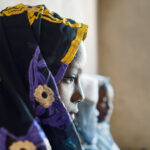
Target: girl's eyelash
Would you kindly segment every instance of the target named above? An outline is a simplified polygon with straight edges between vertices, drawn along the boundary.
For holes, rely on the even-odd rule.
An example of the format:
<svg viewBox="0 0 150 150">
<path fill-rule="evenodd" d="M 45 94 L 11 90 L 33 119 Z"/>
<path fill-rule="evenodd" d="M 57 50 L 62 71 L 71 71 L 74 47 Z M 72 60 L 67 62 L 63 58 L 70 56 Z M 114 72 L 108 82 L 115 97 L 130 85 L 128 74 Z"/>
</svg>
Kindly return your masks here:
<svg viewBox="0 0 150 150">
<path fill-rule="evenodd" d="M 76 78 L 74 77 L 65 77 L 64 80 L 69 81 L 75 81 Z"/>
<path fill-rule="evenodd" d="M 77 79 L 74 77 L 65 77 L 65 79 Z"/>
<path fill-rule="evenodd" d="M 63 79 L 64 82 L 69 84 L 75 82 L 76 78 L 75 76 L 65 76 Z"/>
</svg>

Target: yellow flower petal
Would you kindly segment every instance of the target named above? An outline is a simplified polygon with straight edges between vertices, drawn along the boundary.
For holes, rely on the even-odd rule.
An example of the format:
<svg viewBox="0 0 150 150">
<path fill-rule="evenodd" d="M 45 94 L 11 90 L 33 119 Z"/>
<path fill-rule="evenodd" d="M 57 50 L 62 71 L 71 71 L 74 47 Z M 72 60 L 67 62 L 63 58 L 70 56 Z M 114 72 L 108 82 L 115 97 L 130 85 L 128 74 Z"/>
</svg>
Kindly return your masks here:
<svg viewBox="0 0 150 150">
<path fill-rule="evenodd" d="M 31 142 L 27 140 L 25 141 L 19 141 L 15 142 L 11 145 L 9 146 L 9 150 L 18 150 L 22 149 L 29 150 L 36 150 L 36 146 Z"/>
<path fill-rule="evenodd" d="M 46 108 L 48 108 L 54 101 L 54 94 L 53 90 L 46 85 L 40 85 L 35 89 L 34 96 L 36 101 L 40 103 L 40 105 L 41 105 Z"/>
</svg>

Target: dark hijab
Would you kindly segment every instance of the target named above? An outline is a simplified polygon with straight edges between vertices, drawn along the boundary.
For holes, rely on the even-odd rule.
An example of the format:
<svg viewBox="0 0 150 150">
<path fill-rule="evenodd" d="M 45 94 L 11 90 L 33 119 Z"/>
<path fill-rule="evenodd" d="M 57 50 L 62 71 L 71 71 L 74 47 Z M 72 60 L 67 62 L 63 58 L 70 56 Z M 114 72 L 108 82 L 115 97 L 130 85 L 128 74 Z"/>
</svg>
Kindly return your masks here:
<svg viewBox="0 0 150 150">
<path fill-rule="evenodd" d="M 85 39 L 87 31 L 87 25 L 78 23 L 70 19 L 64 18 L 53 12 L 50 12 L 44 5 L 34 6 L 33 7 L 20 4 L 13 7 L 8 7 L 0 13 L 0 150 L 8 150 L 6 149 L 15 150 L 23 149 L 30 150 L 43 150 L 50 149 L 49 142 L 53 150 L 80 150 L 81 146 L 74 125 L 70 116 L 62 104 L 57 87 L 57 85 L 63 77 L 68 65 L 73 59 L 78 49 L 79 44 Z"/>
</svg>

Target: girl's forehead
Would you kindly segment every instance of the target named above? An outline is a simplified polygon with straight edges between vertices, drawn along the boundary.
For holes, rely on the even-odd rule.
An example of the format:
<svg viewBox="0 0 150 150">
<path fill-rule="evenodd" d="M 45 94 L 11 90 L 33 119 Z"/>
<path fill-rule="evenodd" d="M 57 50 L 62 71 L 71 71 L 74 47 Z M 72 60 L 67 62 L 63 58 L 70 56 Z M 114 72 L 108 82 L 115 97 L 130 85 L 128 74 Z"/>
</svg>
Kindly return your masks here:
<svg viewBox="0 0 150 150">
<path fill-rule="evenodd" d="M 80 74 L 83 70 L 86 63 L 86 53 L 85 48 L 82 42 L 79 47 L 75 57 L 73 61 L 70 63 L 67 69 L 66 74 L 72 73 L 73 74 Z"/>
<path fill-rule="evenodd" d="M 71 65 L 75 65 L 73 66 L 77 65 L 77 67 L 79 67 L 83 68 L 86 63 L 87 58 L 86 53 L 85 47 L 83 43 L 84 42 L 82 42 L 79 47 L 75 57 L 73 61 L 72 60 Z"/>
</svg>

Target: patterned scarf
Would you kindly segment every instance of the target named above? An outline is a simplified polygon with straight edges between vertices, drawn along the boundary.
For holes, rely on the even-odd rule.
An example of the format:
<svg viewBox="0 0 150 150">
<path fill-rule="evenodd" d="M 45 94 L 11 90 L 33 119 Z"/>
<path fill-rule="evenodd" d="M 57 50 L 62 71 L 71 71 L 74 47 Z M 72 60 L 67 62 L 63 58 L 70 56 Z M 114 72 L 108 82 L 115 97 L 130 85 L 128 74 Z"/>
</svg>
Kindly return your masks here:
<svg viewBox="0 0 150 150">
<path fill-rule="evenodd" d="M 75 127 L 69 114 L 63 105 L 56 85 L 61 81 L 68 66 L 74 58 L 75 55 L 82 40 L 86 39 L 87 29 L 87 25 L 75 22 L 73 20 L 62 17 L 55 13 L 48 10 L 44 5 L 34 6 L 28 6 L 21 4 L 15 5 L 17 6 L 7 8 L 0 13 L 0 150 L 18 150 L 22 149 L 31 150 L 51 150 L 51 146 L 53 150 L 78 150 L 82 149 L 80 143 Z"/>
</svg>

